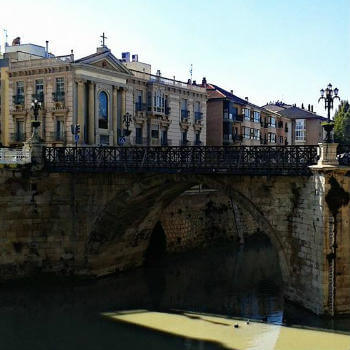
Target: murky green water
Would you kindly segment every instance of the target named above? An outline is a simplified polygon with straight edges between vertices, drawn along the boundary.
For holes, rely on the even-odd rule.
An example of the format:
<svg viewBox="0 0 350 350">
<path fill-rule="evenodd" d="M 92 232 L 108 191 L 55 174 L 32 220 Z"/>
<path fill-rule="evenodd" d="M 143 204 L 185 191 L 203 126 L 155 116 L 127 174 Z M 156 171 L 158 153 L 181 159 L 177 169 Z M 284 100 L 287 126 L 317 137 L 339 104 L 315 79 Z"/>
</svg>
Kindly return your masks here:
<svg viewBox="0 0 350 350">
<path fill-rule="evenodd" d="M 307 325 L 344 331 L 350 331 L 350 318 L 345 318 L 334 321 L 324 320 L 284 302 L 282 296 L 283 288 L 276 254 L 267 239 L 257 237 L 243 246 L 225 243 L 170 257 L 166 257 L 151 266 L 100 280 L 76 283 L 40 282 L 24 283 L 8 286 L 1 285 L 0 296 L 0 349 L 51 349 L 214 349 L 223 348 L 218 344 L 181 337 L 113 321 L 103 317 L 102 313 L 114 312 L 120 310 L 147 309 L 166 312 L 170 310 L 188 310 L 196 312 L 216 314 L 233 317 L 238 316 L 277 324 L 281 323 Z"/>
</svg>

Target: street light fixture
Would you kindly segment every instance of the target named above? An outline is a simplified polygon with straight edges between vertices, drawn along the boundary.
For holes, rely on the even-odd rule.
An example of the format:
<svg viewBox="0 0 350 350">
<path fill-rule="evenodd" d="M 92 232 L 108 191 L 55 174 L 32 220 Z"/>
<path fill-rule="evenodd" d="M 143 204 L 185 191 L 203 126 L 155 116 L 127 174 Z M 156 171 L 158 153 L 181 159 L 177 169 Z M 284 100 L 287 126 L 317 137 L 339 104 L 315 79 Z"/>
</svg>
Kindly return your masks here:
<svg viewBox="0 0 350 350">
<path fill-rule="evenodd" d="M 34 116 L 34 120 L 32 121 L 33 131 L 32 137 L 32 141 L 39 141 L 38 129 L 40 125 L 40 121 L 38 121 L 38 117 L 39 111 L 41 108 L 41 102 L 39 102 L 36 98 L 31 104 L 31 108 L 33 111 Z"/>
<path fill-rule="evenodd" d="M 324 100 L 325 104 L 325 110 L 327 110 L 328 114 L 327 119 L 327 123 L 323 123 L 323 127 L 326 132 L 326 136 L 324 141 L 327 143 L 331 143 L 333 142 L 331 132 L 332 131 L 334 127 L 334 123 L 330 118 L 330 112 L 332 108 L 333 110 L 333 105 L 334 99 L 340 99 L 338 95 L 340 89 L 336 88 L 332 89 L 332 85 L 333 84 L 329 83 L 326 89 L 327 90 L 321 89 L 320 92 L 321 96 L 318 101 Z"/>
</svg>

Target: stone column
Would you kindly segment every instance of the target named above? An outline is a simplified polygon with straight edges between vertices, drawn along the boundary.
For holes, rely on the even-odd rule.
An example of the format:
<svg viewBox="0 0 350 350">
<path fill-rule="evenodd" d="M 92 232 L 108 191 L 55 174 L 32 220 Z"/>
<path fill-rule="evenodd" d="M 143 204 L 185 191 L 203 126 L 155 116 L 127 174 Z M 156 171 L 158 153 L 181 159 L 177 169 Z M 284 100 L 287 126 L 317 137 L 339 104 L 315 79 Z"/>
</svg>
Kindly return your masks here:
<svg viewBox="0 0 350 350">
<path fill-rule="evenodd" d="M 90 82 L 89 85 L 89 113 L 88 134 L 88 144 L 92 145 L 96 144 L 95 135 L 95 93 L 94 89 L 95 85 L 94 82 Z"/>
<path fill-rule="evenodd" d="M 117 122 L 118 114 L 117 97 L 118 91 L 118 87 L 114 86 L 113 89 L 112 111 L 112 119 L 113 141 L 113 145 L 116 146 L 118 145 L 118 132 L 117 134 L 118 127 Z"/>
<path fill-rule="evenodd" d="M 337 166 L 339 163 L 337 159 L 337 148 L 338 144 L 336 143 L 319 143 L 320 151 L 320 158 L 317 165 L 319 166 L 328 165 L 333 166 Z"/>
<path fill-rule="evenodd" d="M 80 126 L 80 133 L 79 144 L 84 144 L 84 137 L 85 131 L 84 133 L 85 127 L 84 108 L 84 89 L 85 85 L 84 81 L 79 80 L 81 81 L 78 81 L 78 90 L 77 94 L 78 104 L 78 123 Z"/>
</svg>

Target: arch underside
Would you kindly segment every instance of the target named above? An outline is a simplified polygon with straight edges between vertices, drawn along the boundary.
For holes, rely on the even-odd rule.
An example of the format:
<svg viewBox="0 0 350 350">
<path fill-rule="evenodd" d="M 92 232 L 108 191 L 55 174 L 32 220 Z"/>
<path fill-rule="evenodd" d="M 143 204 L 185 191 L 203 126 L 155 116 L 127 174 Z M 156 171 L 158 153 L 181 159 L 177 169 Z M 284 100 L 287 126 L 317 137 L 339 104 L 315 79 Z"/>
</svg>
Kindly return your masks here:
<svg viewBox="0 0 350 350">
<path fill-rule="evenodd" d="M 254 199 L 249 198 L 249 191 L 245 191 L 238 181 L 232 182 L 232 176 L 228 179 L 224 176 L 214 176 L 158 175 L 158 176 L 138 178 L 128 191 L 116 193 L 113 199 L 108 202 L 97 219 L 88 239 L 88 262 L 92 271 L 97 274 L 102 274 L 142 264 L 142 259 L 148 246 L 151 234 L 165 208 L 185 191 L 198 184 L 204 184 L 221 192 L 249 213 L 256 221 L 257 225 L 270 239 L 278 254 L 283 281 L 287 285 L 290 280 L 290 267 L 289 260 L 286 254 L 286 242 L 281 239 L 281 234 L 269 223 L 269 213 L 265 213 L 254 203 Z"/>
</svg>

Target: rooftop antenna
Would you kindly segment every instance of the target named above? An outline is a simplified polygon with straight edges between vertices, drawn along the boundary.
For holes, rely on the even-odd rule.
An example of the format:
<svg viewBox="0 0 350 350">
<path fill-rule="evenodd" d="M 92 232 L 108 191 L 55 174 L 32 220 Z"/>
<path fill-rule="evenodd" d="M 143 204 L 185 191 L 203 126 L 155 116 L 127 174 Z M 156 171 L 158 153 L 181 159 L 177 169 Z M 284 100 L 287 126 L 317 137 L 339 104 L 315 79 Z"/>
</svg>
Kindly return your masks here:
<svg viewBox="0 0 350 350">
<path fill-rule="evenodd" d="M 190 77 L 192 83 L 192 76 L 193 68 L 193 64 L 190 65 L 190 69 L 189 73 L 190 71 Z"/>
</svg>

